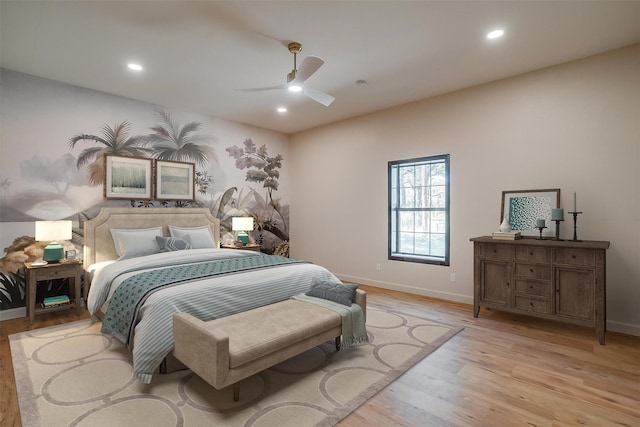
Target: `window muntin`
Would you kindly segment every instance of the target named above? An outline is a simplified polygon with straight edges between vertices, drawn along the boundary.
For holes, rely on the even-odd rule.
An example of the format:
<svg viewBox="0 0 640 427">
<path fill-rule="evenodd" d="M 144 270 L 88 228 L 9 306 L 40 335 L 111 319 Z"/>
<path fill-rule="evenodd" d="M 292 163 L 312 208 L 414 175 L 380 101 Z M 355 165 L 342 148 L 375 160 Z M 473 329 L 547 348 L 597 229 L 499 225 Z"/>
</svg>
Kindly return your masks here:
<svg viewBox="0 0 640 427">
<path fill-rule="evenodd" d="M 445 265 L 449 265 L 449 154 L 414 159 L 388 162 L 389 181 L 389 259 Z"/>
</svg>

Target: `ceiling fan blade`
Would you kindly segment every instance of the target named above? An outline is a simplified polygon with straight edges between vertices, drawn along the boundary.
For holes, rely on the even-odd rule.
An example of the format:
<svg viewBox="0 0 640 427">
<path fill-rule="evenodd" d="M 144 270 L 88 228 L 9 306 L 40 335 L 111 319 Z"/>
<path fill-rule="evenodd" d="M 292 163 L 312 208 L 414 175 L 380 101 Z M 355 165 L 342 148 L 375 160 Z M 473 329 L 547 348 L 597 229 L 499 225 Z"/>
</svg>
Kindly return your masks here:
<svg viewBox="0 0 640 427">
<path fill-rule="evenodd" d="M 287 88 L 287 85 L 278 85 L 276 86 L 265 87 L 257 88 L 237 89 L 235 90 L 238 91 L 246 91 L 250 92 L 259 91 L 263 91 L 279 89 L 283 89 Z"/>
<path fill-rule="evenodd" d="M 304 94 L 308 97 L 315 101 L 324 105 L 325 106 L 329 106 L 335 99 L 334 97 L 328 94 L 318 90 L 312 89 L 304 88 Z"/>
<path fill-rule="evenodd" d="M 306 80 L 312 75 L 324 64 L 324 60 L 320 58 L 312 56 L 307 56 L 302 62 L 298 68 L 294 81 L 298 83 L 302 83 Z"/>
</svg>

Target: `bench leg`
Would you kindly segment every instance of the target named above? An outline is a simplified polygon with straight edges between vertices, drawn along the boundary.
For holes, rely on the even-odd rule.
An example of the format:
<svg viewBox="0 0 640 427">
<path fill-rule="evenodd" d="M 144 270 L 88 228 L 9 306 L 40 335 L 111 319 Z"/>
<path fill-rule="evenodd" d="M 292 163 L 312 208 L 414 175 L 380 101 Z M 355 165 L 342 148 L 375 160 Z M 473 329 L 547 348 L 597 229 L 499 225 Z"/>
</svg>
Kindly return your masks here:
<svg viewBox="0 0 640 427">
<path fill-rule="evenodd" d="M 340 347 L 340 340 L 341 342 L 340 338 L 342 337 L 338 336 L 335 339 L 335 343 L 336 351 L 339 351 Z"/>
<path fill-rule="evenodd" d="M 239 382 L 237 382 L 233 384 L 233 399 L 236 403 L 239 399 Z"/>
</svg>

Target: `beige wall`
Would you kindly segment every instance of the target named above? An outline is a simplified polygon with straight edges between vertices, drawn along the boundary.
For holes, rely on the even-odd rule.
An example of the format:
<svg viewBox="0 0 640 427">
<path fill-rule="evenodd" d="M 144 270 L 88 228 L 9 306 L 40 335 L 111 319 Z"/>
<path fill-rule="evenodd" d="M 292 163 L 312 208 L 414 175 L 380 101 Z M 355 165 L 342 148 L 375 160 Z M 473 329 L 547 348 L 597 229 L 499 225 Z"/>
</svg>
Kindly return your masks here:
<svg viewBox="0 0 640 427">
<path fill-rule="evenodd" d="M 503 190 L 561 188 L 561 207 L 572 211 L 573 191 L 577 192 L 578 210 L 585 212 L 578 219 L 578 238 L 586 240 L 608 240 L 612 243 L 607 255 L 607 317 L 610 330 L 640 335 L 640 44 L 624 49 L 336 123 L 293 135 L 291 139 L 291 253 L 293 257 L 311 260 L 328 268 L 344 280 L 441 298 L 471 303 L 473 252 L 469 238 L 489 234 L 499 226 L 501 194 Z M 444 267 L 387 260 L 387 161 L 446 153 L 451 154 L 451 267 Z M 572 238 L 572 221 L 561 223 L 561 237 Z M 450 282 L 450 273 L 456 273 L 456 282 Z"/>
</svg>

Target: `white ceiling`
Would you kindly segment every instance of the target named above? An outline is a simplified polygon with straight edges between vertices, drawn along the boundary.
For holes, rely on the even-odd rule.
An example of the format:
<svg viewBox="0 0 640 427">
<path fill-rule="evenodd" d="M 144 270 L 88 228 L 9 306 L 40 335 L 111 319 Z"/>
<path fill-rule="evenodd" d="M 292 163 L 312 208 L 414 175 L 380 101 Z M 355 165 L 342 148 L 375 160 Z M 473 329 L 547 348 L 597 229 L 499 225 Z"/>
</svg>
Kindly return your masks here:
<svg viewBox="0 0 640 427">
<path fill-rule="evenodd" d="M 186 111 L 196 112 L 288 133 L 292 133 L 339 120 L 569 61 L 640 42 L 640 1 L 480 1 L 237 1 L 120 1 L 114 0 L 54 1 L 0 0 L 1 35 L 0 65 L 5 68 Z M 309 87 L 329 93 L 337 99 L 327 108 L 301 95 L 285 91 L 243 92 L 236 89 L 286 84 L 286 75 L 293 67 L 293 56 L 285 46 L 292 40 L 304 45 L 297 64 L 308 55 L 322 57 L 326 62 L 306 83 Z M 487 40 L 484 34 L 498 27 L 507 32 L 501 39 Z M 146 71 L 136 74 L 126 69 L 127 62 L 140 62 Z M 290 108 L 284 116 L 274 110 L 280 105 Z M 369 82 L 365 87 L 355 84 L 360 78 Z"/>
</svg>

